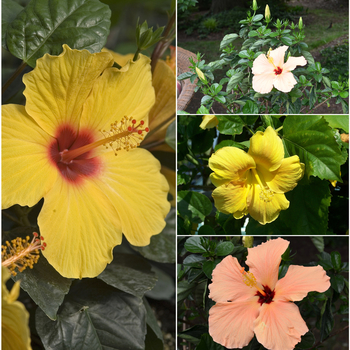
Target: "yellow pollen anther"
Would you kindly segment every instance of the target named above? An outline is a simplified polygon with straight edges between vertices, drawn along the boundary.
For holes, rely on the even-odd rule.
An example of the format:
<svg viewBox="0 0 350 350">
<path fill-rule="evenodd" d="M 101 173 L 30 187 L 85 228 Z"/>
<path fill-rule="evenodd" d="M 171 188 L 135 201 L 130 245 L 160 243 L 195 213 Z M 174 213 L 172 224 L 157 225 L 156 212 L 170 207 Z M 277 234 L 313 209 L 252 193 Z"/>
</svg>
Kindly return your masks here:
<svg viewBox="0 0 350 350">
<path fill-rule="evenodd" d="M 251 271 L 245 272 L 244 267 L 239 271 L 241 272 L 243 276 L 243 280 L 246 285 L 250 287 L 255 287 L 264 297 L 266 294 L 257 284 L 255 276 L 250 272 Z"/>
<path fill-rule="evenodd" d="M 268 60 L 275 68 L 276 70 L 277 68 L 274 63 L 274 61 L 272 57 L 270 57 L 270 54 L 272 50 L 272 48 L 270 48 L 269 51 L 268 51 L 266 56 Z"/>
<path fill-rule="evenodd" d="M 24 271 L 28 267 L 32 269 L 34 264 L 38 262 L 39 256 L 40 258 L 39 250 L 44 250 L 47 244 L 42 242 L 43 237 L 39 237 L 38 233 L 34 232 L 32 241 L 29 242 L 30 237 L 28 236 L 24 239 L 18 237 L 10 242 L 6 241 L 6 245 L 2 245 L 2 250 L 1 254 L 2 260 L 2 265 L 8 268 L 13 276 L 17 275 L 16 269 L 20 272 Z"/>
<path fill-rule="evenodd" d="M 256 170 L 255 168 L 251 169 L 254 176 L 260 187 L 260 191 L 259 198 L 265 202 L 271 202 L 274 196 L 274 192 L 265 185 L 262 182 Z"/>
</svg>

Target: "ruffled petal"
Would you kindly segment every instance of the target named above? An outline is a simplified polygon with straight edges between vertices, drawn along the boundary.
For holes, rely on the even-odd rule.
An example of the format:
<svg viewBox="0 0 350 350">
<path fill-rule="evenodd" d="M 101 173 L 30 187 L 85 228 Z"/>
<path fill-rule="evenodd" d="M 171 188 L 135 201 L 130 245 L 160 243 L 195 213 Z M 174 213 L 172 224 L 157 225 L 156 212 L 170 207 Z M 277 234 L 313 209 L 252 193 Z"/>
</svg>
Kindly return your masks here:
<svg viewBox="0 0 350 350">
<path fill-rule="evenodd" d="M 290 242 L 281 238 L 270 240 L 257 246 L 253 248 L 248 248 L 248 254 L 246 264 L 250 267 L 249 271 L 253 274 L 259 283 L 264 286 L 268 286 L 272 291 L 275 287 L 278 277 L 279 266 L 281 261 L 281 257 L 288 247 Z"/>
<path fill-rule="evenodd" d="M 286 93 L 291 91 L 297 82 L 291 72 L 283 72 L 283 73 L 277 76 L 276 77 L 273 84 L 276 89 L 278 90 Z"/>
<path fill-rule="evenodd" d="M 216 116 L 214 115 L 206 115 L 202 117 L 202 123 L 200 124 L 200 128 L 204 129 L 208 129 L 216 127 L 219 123 L 219 122 Z"/>
<path fill-rule="evenodd" d="M 250 215 L 262 225 L 269 223 L 277 219 L 281 210 L 286 210 L 289 206 L 289 202 L 283 193 L 275 193 L 270 190 L 266 187 L 262 192 L 260 185 L 254 183 L 252 187 L 250 192 L 247 197 L 248 211 Z"/>
<path fill-rule="evenodd" d="M 259 317 L 254 322 L 254 332 L 256 335 L 258 342 L 262 344 L 265 348 L 272 350 L 290 350 L 294 349 L 295 345 L 301 341 L 301 336 L 305 334 L 308 330 L 308 328 L 301 316 L 298 308 L 295 304 L 288 302 L 274 301 L 269 304 L 263 304 L 260 310 Z"/>
<path fill-rule="evenodd" d="M 46 54 L 38 60 L 35 69 L 23 77 L 23 81 L 26 86 L 24 93 L 26 100 L 26 111 L 46 132 L 55 137 L 56 128 L 67 122 L 78 130 L 81 115 L 84 103 L 91 91 L 94 84 L 104 70 L 113 65 L 113 57 L 108 53 L 98 53 L 92 54 L 86 50 L 71 50 L 67 45 L 63 45 L 63 53 L 58 56 L 53 56 Z"/>
<path fill-rule="evenodd" d="M 165 226 L 165 218 L 170 209 L 170 204 L 167 200 L 167 195 L 169 190 L 169 186 L 165 178 L 160 172 L 160 163 L 151 153 L 143 149 L 137 148 L 128 152 L 124 151 L 119 152 L 116 157 L 113 152 L 106 152 L 103 156 L 105 167 L 103 170 L 103 175 L 98 179 L 96 183 L 113 205 L 117 213 L 121 223 L 122 232 L 131 244 L 137 246 L 145 246 L 149 244 L 152 236 L 160 233 Z"/>
<path fill-rule="evenodd" d="M 291 265 L 288 270 L 285 276 L 277 282 L 275 289 L 276 294 L 274 300 L 291 301 L 298 301 L 302 299 L 307 296 L 308 292 L 314 291 L 321 292 L 325 292 L 330 286 L 330 277 L 328 277 L 325 270 L 320 266 L 315 266 L 307 267 L 301 266 Z"/>
<path fill-rule="evenodd" d="M 282 141 L 274 129 L 269 125 L 264 132 L 258 131 L 254 134 L 250 140 L 249 155 L 254 158 L 255 163 L 259 166 L 263 167 L 269 171 L 273 171 L 279 168 L 281 164 L 284 157 L 284 150 Z"/>
<path fill-rule="evenodd" d="M 228 182 L 238 182 L 243 183 L 246 179 L 246 172 L 251 168 L 255 168 L 255 163 L 253 158 L 241 149 L 234 147 L 223 147 L 214 153 L 209 159 L 209 168 L 215 172 L 210 175 L 211 182 L 216 186 L 219 186 Z"/>
<path fill-rule="evenodd" d="M 209 286 L 210 293 L 209 294 L 209 298 L 213 299 L 216 302 L 239 301 L 244 301 L 252 297 L 256 294 L 256 290 L 248 286 L 244 283 L 241 265 L 238 262 L 237 258 L 231 256 L 227 256 L 217 265 L 213 271 L 212 276 L 212 282 Z"/>
<path fill-rule="evenodd" d="M 108 263 L 113 259 L 112 251 L 115 246 L 121 244 L 122 238 L 121 220 L 112 203 L 92 179 L 86 180 L 79 185 L 75 186 L 59 177 L 51 191 L 46 195 L 43 207 L 38 217 L 38 223 L 41 235 L 44 236 L 47 245 L 43 254 L 51 265 L 63 276 L 69 278 L 95 277 L 103 271 Z"/>
<path fill-rule="evenodd" d="M 220 344 L 230 349 L 235 348 L 242 348 L 247 345 L 254 336 L 253 329 L 253 323 L 259 313 L 260 304 L 257 301 L 258 297 L 254 297 L 248 300 L 236 302 L 230 302 L 218 303 L 211 308 L 209 312 L 209 333 L 215 342 Z"/>
<path fill-rule="evenodd" d="M 155 90 L 156 97 L 156 101 L 149 114 L 149 125 L 150 131 L 143 143 L 149 144 L 160 140 L 165 139 L 168 126 L 175 120 L 176 100 L 176 96 L 174 87 L 176 84 L 176 78 L 171 68 L 163 61 L 159 60 L 154 71 L 152 79 L 152 83 Z M 152 150 L 157 150 L 157 148 L 152 148 Z"/>
<path fill-rule="evenodd" d="M 267 58 L 265 54 L 261 54 L 254 60 L 252 68 L 252 72 L 254 75 L 259 74 L 257 75 L 270 74 L 274 74 L 274 69 L 275 69 L 273 65 Z"/>
<path fill-rule="evenodd" d="M 51 189 L 57 177 L 57 170 L 48 158 L 48 145 L 54 139 L 44 131 L 26 112 L 24 106 L 16 105 L 4 105 L 2 108 L 2 207 L 7 208 L 15 204 L 33 206 Z"/>
<path fill-rule="evenodd" d="M 273 72 L 271 73 L 255 75 L 253 77 L 252 84 L 253 90 L 261 94 L 265 94 L 270 93 L 273 88 L 273 84 L 276 76 Z"/>
<path fill-rule="evenodd" d="M 229 183 L 218 187 L 212 192 L 212 196 L 214 200 L 216 208 L 221 212 L 225 214 L 234 214 L 235 218 L 240 218 L 244 216 L 248 211 L 247 202 L 247 197 L 250 190 L 250 185 L 242 184 L 237 184 Z"/>
<path fill-rule="evenodd" d="M 279 47 L 276 49 L 275 49 L 270 52 L 270 56 L 273 60 L 275 66 L 278 67 L 282 68 L 284 64 L 285 51 L 286 52 L 288 48 L 289 47 L 284 45 L 284 46 Z"/>
<path fill-rule="evenodd" d="M 290 157 L 283 159 L 281 166 L 277 170 L 273 172 L 269 172 L 262 169 L 263 177 L 268 187 L 273 191 L 277 193 L 285 193 L 292 190 L 297 186 L 297 182 L 303 177 L 304 173 L 305 165 L 301 163 L 299 157 L 295 155 L 295 156 Z"/>
<path fill-rule="evenodd" d="M 116 68 L 110 68 L 106 69 L 94 85 L 91 93 L 85 103 L 80 125 L 89 129 L 96 130 L 104 130 L 109 131 L 112 123 L 122 120 L 124 116 L 131 117 L 137 121 L 144 120 L 144 127 L 148 127 L 148 114 L 155 101 L 154 89 L 152 85 L 152 81 L 150 61 L 146 56 L 141 55 L 136 62 L 130 61 L 124 66 L 120 70 Z"/>
<path fill-rule="evenodd" d="M 307 64 L 307 60 L 302 56 L 298 57 L 289 57 L 283 67 L 283 71 L 291 71 L 295 69 L 297 65 L 302 66 L 303 66 Z"/>
<path fill-rule="evenodd" d="M 172 199 L 170 201 L 171 206 L 175 207 L 176 205 L 176 172 L 173 170 L 167 167 L 162 165 L 161 168 L 161 172 L 165 177 L 169 185 L 169 193 L 172 197 Z"/>
</svg>

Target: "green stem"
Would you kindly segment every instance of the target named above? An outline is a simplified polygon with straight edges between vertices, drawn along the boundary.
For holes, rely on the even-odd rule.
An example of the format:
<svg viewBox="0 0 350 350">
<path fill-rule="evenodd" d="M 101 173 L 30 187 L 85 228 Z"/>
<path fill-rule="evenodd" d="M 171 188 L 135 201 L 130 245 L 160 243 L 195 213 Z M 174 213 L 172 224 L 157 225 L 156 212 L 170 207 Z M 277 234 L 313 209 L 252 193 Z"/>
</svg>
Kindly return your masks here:
<svg viewBox="0 0 350 350">
<path fill-rule="evenodd" d="M 283 126 L 279 127 L 279 128 L 275 130 L 277 132 L 283 129 Z"/>
<path fill-rule="evenodd" d="M 134 62 L 138 60 L 139 54 L 139 53 L 142 51 L 138 48 L 133 58 L 133 60 Z"/>
<path fill-rule="evenodd" d="M 253 136 L 255 133 L 246 125 L 244 125 L 247 129 L 247 130 L 251 132 Z"/>
<path fill-rule="evenodd" d="M 3 86 L 2 89 L 2 95 L 12 83 L 17 77 L 24 69 L 27 65 L 27 63 L 23 61 L 22 62 L 20 66 L 19 66 L 13 74 Z"/>
</svg>

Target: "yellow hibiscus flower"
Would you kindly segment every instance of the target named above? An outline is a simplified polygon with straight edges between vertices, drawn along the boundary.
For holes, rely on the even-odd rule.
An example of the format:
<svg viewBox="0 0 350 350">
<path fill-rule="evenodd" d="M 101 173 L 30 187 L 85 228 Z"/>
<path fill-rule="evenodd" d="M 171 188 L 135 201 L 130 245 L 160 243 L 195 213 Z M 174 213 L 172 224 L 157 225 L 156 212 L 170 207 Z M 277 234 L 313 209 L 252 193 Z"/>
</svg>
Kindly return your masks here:
<svg viewBox="0 0 350 350">
<path fill-rule="evenodd" d="M 22 303 L 17 300 L 20 290 L 19 282 L 16 282 L 9 292 L 6 286 L 6 282 L 10 277 L 10 272 L 6 267 L 2 266 L 2 349 L 7 350 L 32 350 L 30 337 L 29 322 L 29 314 Z"/>
<path fill-rule="evenodd" d="M 171 208 L 167 198 L 169 187 L 165 178 L 160 172 L 160 163 L 146 150 L 137 148 L 148 130 L 148 113 L 154 104 L 155 98 L 149 59 L 141 54 L 137 62 L 129 61 L 120 69 L 112 67 L 114 60 L 109 52 L 91 54 L 86 50 L 72 50 L 65 44 L 63 52 L 60 56 L 46 55 L 37 61 L 36 69 L 24 76 L 26 105 L 3 105 L 2 132 L 2 180 L 3 207 L 7 208 L 15 204 L 33 206 L 44 196 L 44 204 L 38 218 L 38 224 L 48 246 L 43 253 L 49 262 L 62 276 L 70 278 L 95 277 L 113 260 L 112 248 L 121 243 L 123 234 L 132 245 L 139 246 L 148 245 L 152 236 L 161 232 L 165 225 L 165 217 Z"/>
<path fill-rule="evenodd" d="M 200 124 L 200 128 L 204 129 L 208 129 L 216 127 L 219 123 L 219 122 L 216 116 L 214 115 L 206 115 L 202 117 L 202 123 Z"/>
<path fill-rule="evenodd" d="M 217 187 L 212 194 L 217 209 L 226 214 L 231 214 L 238 219 L 249 213 L 253 218 L 263 224 L 270 223 L 278 217 L 280 211 L 289 208 L 289 203 L 284 194 L 296 187 L 298 181 L 304 176 L 304 164 L 300 163 L 299 156 L 284 158 L 284 150 L 282 142 L 273 128 L 269 126 L 264 132 L 258 131 L 251 139 L 248 154 L 239 148 L 231 147 L 222 147 L 209 158 L 209 167 L 214 171 L 210 176 L 212 183 Z"/>
</svg>

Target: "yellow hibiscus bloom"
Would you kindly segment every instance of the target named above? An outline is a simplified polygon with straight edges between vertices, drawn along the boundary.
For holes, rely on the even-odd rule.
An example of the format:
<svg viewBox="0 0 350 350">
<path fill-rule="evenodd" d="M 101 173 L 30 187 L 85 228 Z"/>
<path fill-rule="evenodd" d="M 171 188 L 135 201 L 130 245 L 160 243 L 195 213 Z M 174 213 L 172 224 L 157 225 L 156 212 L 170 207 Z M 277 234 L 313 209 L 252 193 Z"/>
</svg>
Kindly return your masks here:
<svg viewBox="0 0 350 350">
<path fill-rule="evenodd" d="M 20 290 L 19 282 L 16 282 L 9 292 L 6 286 L 6 282 L 10 277 L 10 272 L 6 267 L 2 266 L 2 349 L 7 350 L 32 350 L 30 337 L 29 322 L 29 314 L 22 303 L 17 300 Z"/>
<path fill-rule="evenodd" d="M 204 129 L 208 129 L 216 127 L 219 123 L 219 122 L 216 116 L 214 115 L 206 115 L 202 117 L 202 123 L 200 124 L 200 128 Z"/>
<path fill-rule="evenodd" d="M 284 150 L 282 142 L 273 128 L 269 126 L 264 132 L 258 131 L 251 139 L 248 154 L 239 148 L 231 147 L 222 147 L 209 158 L 209 167 L 214 171 L 210 176 L 212 183 L 217 187 L 212 194 L 217 209 L 226 214 L 232 214 L 237 219 L 241 218 L 248 213 L 261 224 L 270 223 L 278 217 L 280 211 L 289 208 L 289 203 L 284 194 L 296 187 L 297 183 L 303 176 L 305 166 L 300 161 L 298 156 L 284 158 Z"/>
<path fill-rule="evenodd" d="M 43 253 L 49 262 L 62 276 L 70 278 L 95 277 L 113 260 L 112 248 L 121 243 L 123 234 L 132 245 L 139 246 L 148 245 L 152 236 L 161 232 L 165 225 L 165 217 L 171 208 L 167 198 L 169 187 L 165 178 L 160 172 L 160 163 L 146 150 L 137 148 L 148 130 L 148 113 L 154 104 L 155 98 L 149 59 L 141 54 L 137 62 L 129 61 L 120 69 L 112 67 L 114 60 L 109 52 L 91 54 L 86 50 L 72 50 L 66 44 L 60 56 L 45 55 L 37 61 L 36 69 L 24 76 L 26 105 L 3 105 L 2 132 L 2 180 L 3 207 L 7 208 L 15 204 L 33 206 L 44 196 L 44 204 L 38 218 L 38 224 L 48 246 Z"/>
</svg>

